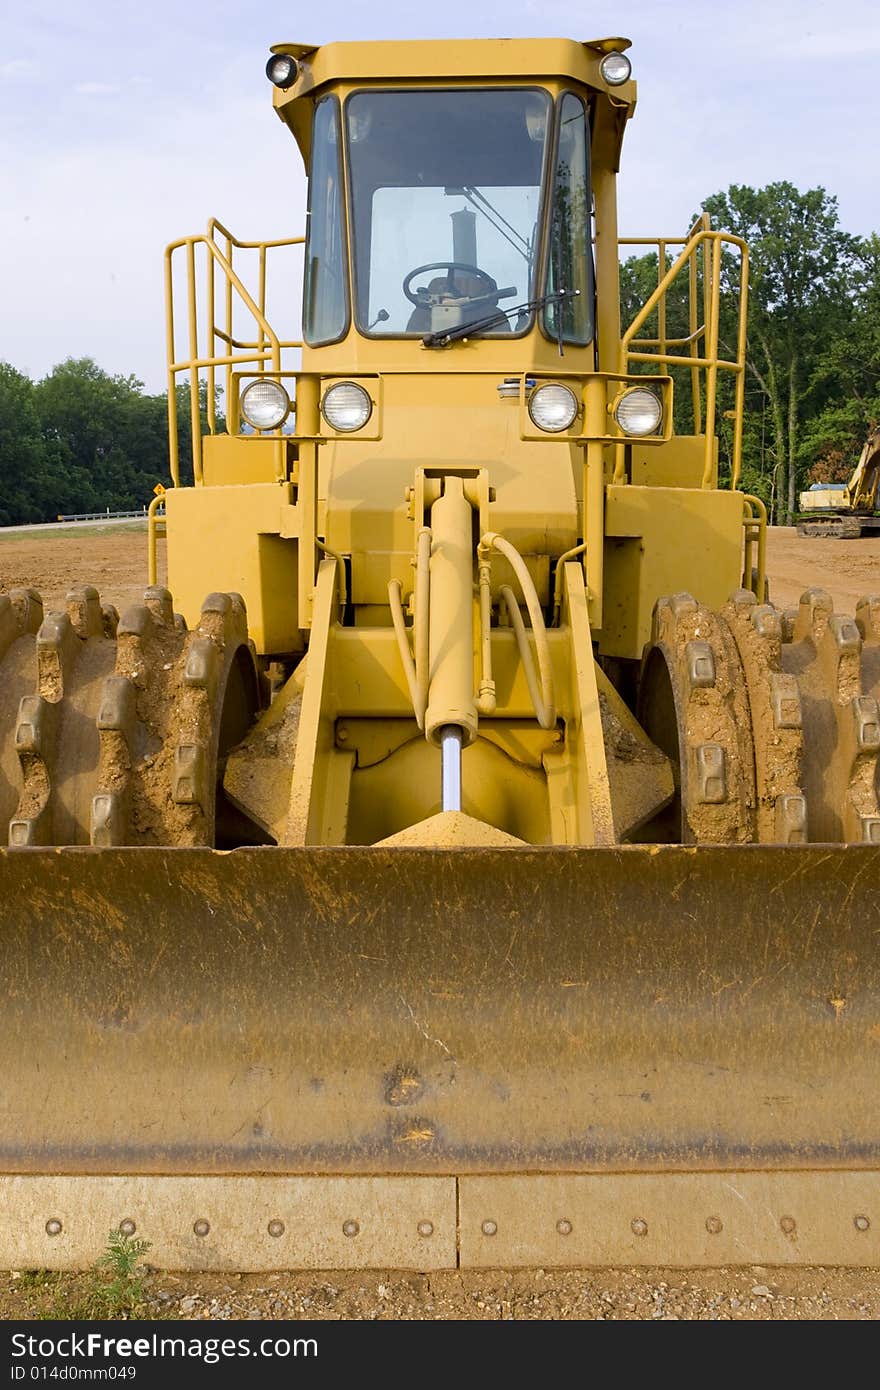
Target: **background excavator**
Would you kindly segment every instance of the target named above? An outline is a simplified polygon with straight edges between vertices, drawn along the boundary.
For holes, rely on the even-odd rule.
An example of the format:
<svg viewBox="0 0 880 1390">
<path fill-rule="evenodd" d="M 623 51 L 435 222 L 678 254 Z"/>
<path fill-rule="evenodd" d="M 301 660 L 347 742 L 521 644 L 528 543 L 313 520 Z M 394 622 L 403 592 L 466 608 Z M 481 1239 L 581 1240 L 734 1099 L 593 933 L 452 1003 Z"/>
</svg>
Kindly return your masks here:
<svg viewBox="0 0 880 1390">
<path fill-rule="evenodd" d="M 301 360 L 266 317 L 270 267 L 304 240 L 242 243 L 217 222 L 166 251 L 171 487 L 149 508 L 149 588 L 122 616 L 88 586 L 49 613 L 31 590 L 0 598 L 0 807 L 10 846 L 0 854 L 2 1013 L 0 1261 L 20 1267 L 76 1268 L 97 1258 L 112 1227 L 148 1239 L 156 1265 L 207 1268 L 604 1264 L 880 1263 L 880 996 L 878 986 L 880 598 L 866 596 L 852 619 L 811 588 L 791 612 L 765 602 L 763 505 L 739 489 L 746 334 L 747 246 L 702 219 L 681 239 L 657 238 L 658 286 L 630 325 L 620 325 L 616 180 L 624 129 L 636 103 L 626 40 L 279 44 L 267 65 L 277 114 L 293 134 L 309 174 Z M 721 376 L 733 380 L 732 462 L 720 475 L 716 426 Z M 194 477 L 180 476 L 176 386 L 189 377 Z M 718 341 L 722 262 L 738 293 L 737 336 L 728 356 Z M 666 323 L 666 291 L 681 276 L 689 291 L 685 332 Z M 675 432 L 674 386 L 689 393 L 691 433 Z M 159 584 L 157 537 L 167 536 L 167 587 Z M 216 412 L 216 374 L 224 381 L 225 429 Z"/>
<path fill-rule="evenodd" d="M 830 537 L 854 539 L 880 531 L 880 516 L 877 512 L 877 495 L 880 484 L 880 428 L 876 428 L 868 435 L 852 475 L 846 484 L 816 484 L 799 495 L 801 513 L 797 522 L 797 533 L 806 537 Z"/>
</svg>

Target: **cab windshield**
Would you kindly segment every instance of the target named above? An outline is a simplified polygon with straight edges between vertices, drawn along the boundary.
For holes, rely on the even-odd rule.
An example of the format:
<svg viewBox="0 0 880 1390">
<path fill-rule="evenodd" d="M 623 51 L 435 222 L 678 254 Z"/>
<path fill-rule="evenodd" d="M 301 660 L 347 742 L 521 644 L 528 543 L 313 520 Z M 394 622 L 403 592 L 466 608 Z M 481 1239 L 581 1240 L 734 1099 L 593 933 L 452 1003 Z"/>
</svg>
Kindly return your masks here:
<svg viewBox="0 0 880 1390">
<path fill-rule="evenodd" d="M 358 330 L 371 336 L 421 335 L 489 318 L 496 309 L 516 306 L 537 294 L 541 197 L 551 120 L 549 95 L 538 89 L 517 89 L 360 92 L 347 99 L 345 114 L 350 180 L 355 282 L 354 303 Z M 503 313 L 480 332 L 485 336 L 523 332 L 534 315 L 525 311 L 508 319 Z"/>
</svg>

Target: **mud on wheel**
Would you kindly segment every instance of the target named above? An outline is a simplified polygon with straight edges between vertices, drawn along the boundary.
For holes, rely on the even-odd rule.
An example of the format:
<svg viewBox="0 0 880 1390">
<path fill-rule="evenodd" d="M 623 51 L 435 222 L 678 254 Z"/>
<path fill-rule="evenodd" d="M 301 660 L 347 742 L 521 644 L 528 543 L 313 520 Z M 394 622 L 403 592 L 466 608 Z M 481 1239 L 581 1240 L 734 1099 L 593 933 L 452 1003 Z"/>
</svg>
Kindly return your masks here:
<svg viewBox="0 0 880 1390">
<path fill-rule="evenodd" d="M 782 612 L 747 590 L 736 591 L 720 612 L 711 612 L 687 593 L 660 599 L 655 607 L 651 639 L 642 664 L 638 715 L 647 733 L 671 760 L 677 784 L 673 803 L 650 825 L 644 838 L 687 843 L 727 843 L 880 842 L 880 812 L 877 795 L 880 742 L 880 597 L 865 598 L 859 603 L 855 619 L 835 614 L 830 596 L 812 588 L 804 593 L 797 609 Z"/>
<path fill-rule="evenodd" d="M 28 590 L 0 597 L 0 812 L 9 825 L 9 845 L 223 845 L 230 834 L 230 811 L 220 789 L 225 756 L 250 725 L 258 706 L 258 681 L 243 602 L 238 594 L 211 594 L 204 602 L 197 628 L 191 632 L 173 609 L 171 594 L 161 586 L 146 589 L 143 603 L 127 610 L 120 620 L 114 607 L 101 604 L 97 589 L 87 586 L 69 592 L 64 611 L 44 614 L 39 596 Z"/>
</svg>

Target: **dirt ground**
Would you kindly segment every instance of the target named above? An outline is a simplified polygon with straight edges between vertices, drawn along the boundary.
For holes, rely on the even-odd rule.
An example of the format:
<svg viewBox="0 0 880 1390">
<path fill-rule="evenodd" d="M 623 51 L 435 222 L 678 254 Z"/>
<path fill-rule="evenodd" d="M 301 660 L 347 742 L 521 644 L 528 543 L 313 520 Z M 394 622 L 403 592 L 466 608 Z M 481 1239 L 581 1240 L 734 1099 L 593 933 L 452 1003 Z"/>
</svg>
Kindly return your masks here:
<svg viewBox="0 0 880 1390">
<path fill-rule="evenodd" d="M 131 528 L 122 526 L 46 532 L 0 533 L 0 590 L 21 586 L 39 588 L 47 607 L 61 605 L 69 588 L 89 582 L 97 587 L 103 600 L 114 603 L 121 612 L 128 605 L 140 601 L 146 581 L 146 536 L 143 526 L 135 522 Z M 768 533 L 767 564 L 772 601 L 783 607 L 795 605 L 807 585 L 828 589 L 839 611 L 854 612 L 857 600 L 867 593 L 880 592 L 880 538 L 852 540 L 808 540 L 798 537 L 793 528 L 771 528 Z M 164 542 L 159 542 L 160 578 L 164 576 Z"/>
<path fill-rule="evenodd" d="M 873 1320 L 880 1317 L 880 1270 L 750 1268 L 703 1271 L 635 1270 L 543 1271 L 471 1271 L 426 1275 L 379 1272 L 284 1273 L 267 1276 L 149 1272 L 144 1283 L 144 1317 L 204 1319 L 376 1319 Z M 90 582 L 120 610 L 139 600 L 145 581 L 146 537 L 141 527 L 0 536 L 0 590 L 27 585 L 40 589 L 47 606 L 60 605 L 69 587 Z M 793 530 L 775 529 L 768 537 L 768 569 L 772 599 L 782 606 L 794 605 L 807 585 L 827 588 L 838 611 L 853 612 L 859 596 L 880 591 L 880 540 L 803 540 Z M 0 1318 L 77 1315 L 90 1276 L 60 1276 L 30 1271 L 0 1272 Z"/>
</svg>

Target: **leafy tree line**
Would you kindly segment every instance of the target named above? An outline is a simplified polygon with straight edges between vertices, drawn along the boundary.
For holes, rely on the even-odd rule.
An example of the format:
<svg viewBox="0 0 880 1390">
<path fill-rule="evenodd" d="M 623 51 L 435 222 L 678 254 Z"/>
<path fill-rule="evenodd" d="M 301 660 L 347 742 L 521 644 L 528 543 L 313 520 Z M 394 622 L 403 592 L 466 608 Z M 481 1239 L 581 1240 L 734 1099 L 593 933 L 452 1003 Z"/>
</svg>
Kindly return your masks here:
<svg viewBox="0 0 880 1390">
<path fill-rule="evenodd" d="M 150 500 L 156 483 L 168 483 L 167 396 L 147 394 L 135 376 L 109 376 L 89 358 L 66 360 L 36 383 L 9 364 L 0 362 L 0 526 L 56 519 L 58 514 L 139 509 Z M 193 478 L 188 386 L 178 387 L 178 420 L 182 481 Z M 201 383 L 200 402 L 203 426 L 206 430 L 206 386 Z"/>
<path fill-rule="evenodd" d="M 765 500 L 775 521 L 785 522 L 798 510 L 798 492 L 813 482 L 844 481 L 850 476 L 869 429 L 880 422 L 880 236 L 854 237 L 840 227 L 837 199 L 821 187 L 802 192 L 786 181 L 758 189 L 737 185 L 704 200 L 713 226 L 735 233 L 749 244 L 750 261 L 742 487 Z M 621 267 L 622 322 L 629 323 L 657 283 L 657 254 L 629 258 Z M 727 358 L 735 357 L 737 261 L 726 253 L 723 262 L 719 352 Z M 734 405 L 733 375 L 723 372 L 718 376 L 722 475 L 729 470 L 732 428 L 722 415 Z M 670 289 L 667 306 L 667 336 L 685 336 L 688 331 L 686 273 Z M 694 427 L 688 369 L 675 369 L 676 428 L 684 431 Z M 643 337 L 657 336 L 656 314 L 639 333 Z"/>
</svg>

